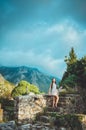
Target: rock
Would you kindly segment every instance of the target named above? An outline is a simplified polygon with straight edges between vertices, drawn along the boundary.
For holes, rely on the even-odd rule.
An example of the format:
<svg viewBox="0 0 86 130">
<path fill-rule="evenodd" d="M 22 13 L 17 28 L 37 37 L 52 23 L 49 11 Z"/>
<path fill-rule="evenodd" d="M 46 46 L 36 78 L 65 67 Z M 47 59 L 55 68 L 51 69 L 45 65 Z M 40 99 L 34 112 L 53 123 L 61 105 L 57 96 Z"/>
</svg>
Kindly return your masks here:
<svg viewBox="0 0 86 130">
<path fill-rule="evenodd" d="M 22 126 L 18 127 L 18 130 L 28 130 L 32 128 L 32 125 L 31 124 L 27 124 L 25 125 L 20 125 Z"/>
<path fill-rule="evenodd" d="M 60 127 L 60 130 L 68 130 L 66 128 L 62 127 Z"/>
<path fill-rule="evenodd" d="M 15 121 L 10 121 L 6 123 L 1 123 L 0 126 L 0 130 L 18 130 L 16 126 Z"/>
<path fill-rule="evenodd" d="M 29 96 L 34 96 L 35 95 L 32 91 L 31 93 L 30 91 Z"/>
<path fill-rule="evenodd" d="M 40 116 L 40 121 L 43 122 L 47 123 L 50 122 L 50 118 L 46 116 Z"/>
</svg>

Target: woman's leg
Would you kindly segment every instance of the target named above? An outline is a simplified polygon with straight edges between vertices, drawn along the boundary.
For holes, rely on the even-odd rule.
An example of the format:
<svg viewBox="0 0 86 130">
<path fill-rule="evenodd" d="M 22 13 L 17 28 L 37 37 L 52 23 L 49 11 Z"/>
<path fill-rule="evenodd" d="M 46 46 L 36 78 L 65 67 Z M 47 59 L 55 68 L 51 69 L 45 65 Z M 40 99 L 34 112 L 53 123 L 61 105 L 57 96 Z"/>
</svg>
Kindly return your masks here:
<svg viewBox="0 0 86 130">
<path fill-rule="evenodd" d="M 55 96 L 55 106 L 57 107 L 58 102 L 59 100 L 59 96 L 57 96 L 59 95 Z"/>
<path fill-rule="evenodd" d="M 52 107 L 55 107 L 55 96 L 53 96 L 53 103 Z"/>
</svg>

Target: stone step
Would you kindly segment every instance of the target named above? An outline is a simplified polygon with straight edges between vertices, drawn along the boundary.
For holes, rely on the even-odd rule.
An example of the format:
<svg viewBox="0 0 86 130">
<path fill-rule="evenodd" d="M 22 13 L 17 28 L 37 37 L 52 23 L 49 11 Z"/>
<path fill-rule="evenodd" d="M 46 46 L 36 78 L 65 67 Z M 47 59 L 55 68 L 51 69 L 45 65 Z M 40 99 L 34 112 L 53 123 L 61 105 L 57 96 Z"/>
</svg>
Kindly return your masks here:
<svg viewBox="0 0 86 130">
<path fill-rule="evenodd" d="M 62 100 L 60 98 L 58 103 L 63 102 L 61 103 L 66 103 L 70 100 Z"/>
<path fill-rule="evenodd" d="M 81 95 L 78 93 L 74 93 L 76 94 L 72 93 L 67 94 L 69 93 L 65 94 L 61 94 L 60 97 L 65 97 L 63 98 L 68 97 L 76 97 Z"/>
<path fill-rule="evenodd" d="M 63 101 L 59 101 L 57 106 L 60 107 L 67 107 L 70 103 L 71 102 Z M 52 107 L 52 101 L 51 104 L 48 104 L 49 107 Z"/>
<path fill-rule="evenodd" d="M 68 102 L 60 102 L 59 100 L 58 105 L 59 106 L 67 106 Z"/>
<path fill-rule="evenodd" d="M 60 115 L 60 112 L 46 112 L 45 114 L 46 116 L 55 117 L 56 115 Z"/>
<path fill-rule="evenodd" d="M 59 110 L 55 111 L 46 111 L 45 115 L 50 115 L 51 116 L 52 115 L 56 115 L 67 114 L 67 110 L 65 109 L 59 108 Z"/>
<path fill-rule="evenodd" d="M 49 107 L 46 108 L 44 113 L 46 114 L 47 113 L 55 113 L 56 112 L 58 114 L 63 114 L 72 113 L 70 112 L 74 113 L 75 112 L 70 111 L 72 112 L 68 111 L 68 110 L 66 106 L 62 107 L 57 106 L 59 107 L 55 108 Z"/>
<path fill-rule="evenodd" d="M 61 96 L 63 95 L 58 96 L 60 97 L 60 100 L 69 100 L 74 97 L 77 98 L 75 97 L 80 97 L 80 95 L 78 94 L 64 94 L 66 95 Z"/>
<path fill-rule="evenodd" d="M 46 124 L 48 126 L 49 124 L 49 127 L 52 123 L 53 125 L 53 123 L 56 118 L 55 116 L 52 116 L 52 114 L 45 113 L 47 114 L 43 114 L 42 116 L 39 116 L 39 118 L 37 118 L 35 123 L 40 122 L 40 124 L 43 124 L 41 125 Z M 55 114 L 54 113 L 54 115 L 55 115 Z"/>
<path fill-rule="evenodd" d="M 61 102 L 65 102 L 71 99 L 70 97 L 59 97 L 59 101 Z"/>
<path fill-rule="evenodd" d="M 55 108 L 57 107 L 53 108 L 54 107 L 46 107 L 45 110 L 45 114 L 48 110 L 48 112 L 56 112 L 60 111 L 60 107 Z"/>
<path fill-rule="evenodd" d="M 70 99 L 74 97 L 66 96 L 68 97 L 64 96 L 59 96 L 59 102 L 62 102 L 66 103 L 72 100 Z M 51 105 L 51 104 L 53 101 L 53 96 L 49 96 L 51 97 L 47 96 L 49 97 L 47 100 L 47 104 L 50 105 Z"/>
<path fill-rule="evenodd" d="M 48 116 L 44 115 L 43 115 L 39 117 L 40 122 L 49 123 L 50 122 L 50 118 Z"/>
</svg>

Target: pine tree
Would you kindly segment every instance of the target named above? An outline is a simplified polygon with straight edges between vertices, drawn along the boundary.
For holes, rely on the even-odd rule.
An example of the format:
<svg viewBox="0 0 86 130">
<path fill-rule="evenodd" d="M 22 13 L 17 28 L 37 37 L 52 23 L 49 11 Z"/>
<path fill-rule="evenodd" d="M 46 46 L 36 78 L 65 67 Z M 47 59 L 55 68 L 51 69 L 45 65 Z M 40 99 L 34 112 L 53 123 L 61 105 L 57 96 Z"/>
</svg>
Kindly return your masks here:
<svg viewBox="0 0 86 130">
<path fill-rule="evenodd" d="M 65 61 L 68 66 L 72 65 L 73 64 L 77 61 L 77 57 L 75 53 L 74 48 L 72 47 L 70 52 L 69 53 L 69 57 L 65 56 Z"/>
</svg>

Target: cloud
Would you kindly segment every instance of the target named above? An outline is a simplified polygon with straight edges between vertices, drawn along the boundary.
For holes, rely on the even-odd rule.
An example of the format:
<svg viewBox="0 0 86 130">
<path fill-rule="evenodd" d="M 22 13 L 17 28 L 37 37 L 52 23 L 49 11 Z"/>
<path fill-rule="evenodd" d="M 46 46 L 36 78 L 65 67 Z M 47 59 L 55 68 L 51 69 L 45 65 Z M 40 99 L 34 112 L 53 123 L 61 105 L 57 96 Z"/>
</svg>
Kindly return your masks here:
<svg viewBox="0 0 86 130">
<path fill-rule="evenodd" d="M 0 28 L 5 28 L 5 32 L 3 34 L 9 30 L 10 29 L 18 28 L 19 26 L 21 27 L 25 26 L 26 23 L 29 23 L 30 26 L 35 23 L 39 22 L 40 24 L 40 21 L 44 21 L 48 23 L 49 24 L 56 23 L 65 19 L 71 18 L 72 19 L 83 26 L 86 26 L 86 1 L 84 0 L 83 1 L 79 0 L 57 0 L 59 1 L 55 0 L 40 0 L 42 1 L 36 0 L 24 0 L 26 1 L 20 0 L 14 0 L 16 1 L 8 0 L 2 0 L 4 1 L 0 1 Z M 2 34 L 3 30 L 1 33 Z"/>
<path fill-rule="evenodd" d="M 15 65 L 19 66 L 24 65 L 29 66 L 33 66 L 41 68 L 46 72 L 51 74 L 54 75 L 61 77 L 63 73 L 63 66 L 65 69 L 65 65 L 62 63 L 64 62 L 63 59 L 56 59 L 48 54 L 43 53 L 39 55 L 35 54 L 35 52 L 31 51 L 30 50 L 27 54 L 27 52 L 15 51 L 15 53 L 12 51 L 8 51 L 8 53 L 5 49 L 6 52 L 0 52 L 0 58 L 1 64 L 3 64 L 9 66 L 17 66 Z M 6 60 L 3 59 L 5 58 Z"/>
<path fill-rule="evenodd" d="M 14 0 L 16 1 L 8 0 L 2 0 L 4 1 L 0 1 L 0 61 L 2 65 L 27 65 L 36 66 L 40 68 L 42 68 L 50 73 L 57 75 L 61 77 L 65 69 L 64 57 L 69 53 L 71 47 L 73 46 L 80 57 L 81 57 L 86 54 L 86 42 L 85 44 L 86 38 L 86 1 L 76 0 L 45 0 L 30 0 Z"/>
<path fill-rule="evenodd" d="M 52 49 L 57 47 L 58 46 L 59 48 L 59 44 L 70 46 L 71 42 L 72 44 L 72 46 L 77 46 L 77 45 L 82 43 L 83 41 L 84 43 L 86 31 L 84 28 L 83 30 L 75 23 L 71 22 L 67 20 L 63 21 L 62 21 L 59 23 L 50 25 L 50 27 L 48 24 L 48 26 L 43 24 L 39 27 L 38 25 L 34 27 L 33 25 L 30 30 L 22 28 L 23 29 L 15 29 L 10 31 L 6 34 L 4 39 L 3 42 L 3 48 L 5 43 L 6 44 L 11 46 L 13 46 L 13 48 L 17 47 L 19 44 L 19 46 L 22 50 L 22 47 L 27 46 L 27 48 L 33 47 L 35 48 L 37 46 L 36 50 L 37 49 L 38 51 L 39 47 L 44 49 L 44 50 L 48 49 L 48 47 L 52 48 Z"/>
<path fill-rule="evenodd" d="M 52 26 L 47 29 L 47 35 L 53 36 L 52 35 L 58 36 L 57 37 L 57 41 L 59 39 L 62 43 L 62 44 L 66 45 L 70 47 L 72 46 L 76 47 L 80 47 L 85 41 L 86 33 L 86 29 L 82 29 L 78 24 L 73 21 L 71 22 L 70 20 L 67 20 L 63 21 L 57 24 L 52 25 Z"/>
<path fill-rule="evenodd" d="M 26 29 L 22 27 L 21 29 L 18 28 L 8 32 L 5 36 L 2 43 L 3 43 L 2 46 L 0 53 L 0 60 L 2 65 L 25 65 L 36 66 L 40 68 L 42 68 L 49 73 L 61 77 L 64 72 L 65 68 L 64 58 L 69 52 L 72 45 L 78 53 L 79 51 L 79 55 L 83 54 L 83 48 L 85 54 L 85 48 L 84 46 L 85 44 L 86 30 L 81 28 L 78 24 L 73 21 L 67 20 L 67 19 L 64 21 L 62 21 L 58 23 L 49 25 L 47 24 L 43 24 L 41 21 L 40 27 L 38 23 L 37 25 L 31 27 L 30 29 Z"/>
</svg>

